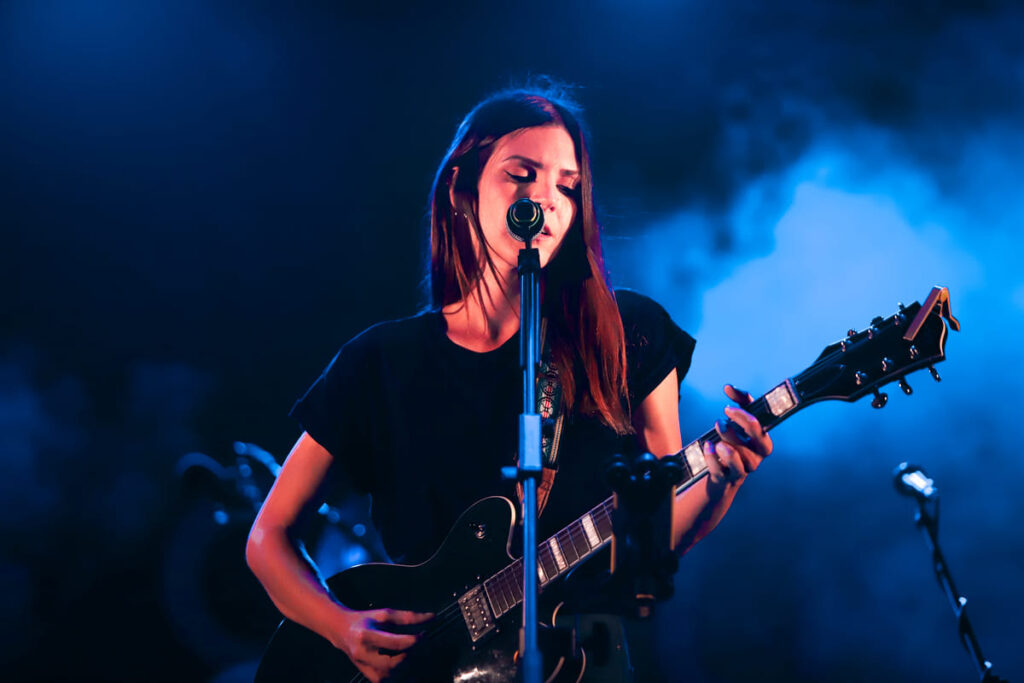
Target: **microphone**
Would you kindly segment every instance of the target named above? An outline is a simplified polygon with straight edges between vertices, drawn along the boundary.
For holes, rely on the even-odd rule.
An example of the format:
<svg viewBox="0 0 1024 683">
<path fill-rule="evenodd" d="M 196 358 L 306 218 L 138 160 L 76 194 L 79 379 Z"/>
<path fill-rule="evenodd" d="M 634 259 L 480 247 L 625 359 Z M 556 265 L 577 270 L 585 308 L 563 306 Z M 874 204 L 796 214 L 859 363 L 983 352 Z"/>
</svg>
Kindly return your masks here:
<svg viewBox="0 0 1024 683">
<path fill-rule="evenodd" d="M 527 198 L 523 198 L 514 202 L 507 211 L 506 222 L 509 233 L 517 240 L 521 242 L 528 242 L 541 232 L 544 224 L 543 209 L 539 204 Z"/>
<path fill-rule="evenodd" d="M 904 462 L 899 465 L 894 472 L 894 485 L 900 494 L 913 497 L 922 502 L 938 498 L 938 491 L 933 481 L 921 467 Z"/>
</svg>

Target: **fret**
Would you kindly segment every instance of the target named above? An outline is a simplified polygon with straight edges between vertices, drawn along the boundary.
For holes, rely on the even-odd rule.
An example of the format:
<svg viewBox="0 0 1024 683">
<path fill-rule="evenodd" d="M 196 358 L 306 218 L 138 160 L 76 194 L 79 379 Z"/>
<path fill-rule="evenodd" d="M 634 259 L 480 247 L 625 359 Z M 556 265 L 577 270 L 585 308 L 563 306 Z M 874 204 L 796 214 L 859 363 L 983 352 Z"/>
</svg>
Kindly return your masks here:
<svg viewBox="0 0 1024 683">
<path fill-rule="evenodd" d="M 513 601 L 513 605 L 519 604 L 523 598 L 523 585 L 522 581 L 514 580 L 510 585 Z M 521 561 L 517 561 L 513 575 L 516 577 L 522 576 L 522 569 L 523 565 Z"/>
<path fill-rule="evenodd" d="M 569 532 L 570 540 L 579 558 L 582 559 L 589 555 L 591 548 L 583 531 L 582 527 L 578 522 L 574 522 L 567 527 Z"/>
<path fill-rule="evenodd" d="M 605 503 L 598 507 L 594 515 L 595 524 L 601 536 L 602 540 L 606 541 L 611 538 L 613 531 L 612 522 L 610 512 L 610 507 Z"/>
<path fill-rule="evenodd" d="M 704 459 L 701 440 L 698 439 L 690 443 L 683 451 L 683 457 L 691 474 L 690 480 L 695 477 L 707 469 L 707 466 Z"/>
<path fill-rule="evenodd" d="M 503 573 L 502 590 L 510 609 L 515 606 L 518 602 L 516 598 L 515 587 L 522 582 L 521 573 L 522 563 L 510 565 Z"/>
<path fill-rule="evenodd" d="M 596 548 L 600 545 L 602 541 L 595 526 L 593 519 L 589 512 L 582 517 L 582 525 L 589 543 L 592 548 Z"/>
<path fill-rule="evenodd" d="M 539 547 L 538 555 L 539 563 L 543 568 L 546 575 L 552 579 L 559 575 L 559 568 L 549 544 L 545 543 Z"/>
<path fill-rule="evenodd" d="M 784 416 L 791 411 L 797 406 L 798 401 L 795 389 L 791 380 L 787 380 L 770 391 L 763 397 L 768 409 L 774 417 L 778 418 Z"/>
<path fill-rule="evenodd" d="M 508 611 L 509 606 L 501 596 L 499 586 L 502 574 L 500 573 L 484 582 L 484 587 L 493 612 L 497 617 Z"/>
<path fill-rule="evenodd" d="M 568 568 L 568 564 L 563 555 L 556 537 L 552 537 L 547 540 L 559 573 Z"/>
<path fill-rule="evenodd" d="M 576 564 L 579 560 L 579 556 L 571 540 L 571 526 L 556 534 L 558 544 L 569 566 Z"/>
</svg>

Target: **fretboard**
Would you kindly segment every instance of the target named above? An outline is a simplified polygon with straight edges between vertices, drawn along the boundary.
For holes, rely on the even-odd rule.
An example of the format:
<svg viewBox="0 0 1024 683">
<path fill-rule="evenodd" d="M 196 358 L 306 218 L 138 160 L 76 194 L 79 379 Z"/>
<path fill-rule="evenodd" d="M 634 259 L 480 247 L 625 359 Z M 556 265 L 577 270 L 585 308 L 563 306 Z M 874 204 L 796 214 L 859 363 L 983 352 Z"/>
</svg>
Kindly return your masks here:
<svg viewBox="0 0 1024 683">
<path fill-rule="evenodd" d="M 613 500 L 611 496 L 538 546 L 538 582 L 541 590 L 589 558 L 609 542 L 612 536 L 612 521 Z M 521 603 L 523 595 L 522 562 L 520 558 L 483 582 L 484 588 L 495 617 L 501 617 Z M 783 420 L 799 406 L 793 380 L 787 380 L 744 408 L 757 418 L 765 430 L 769 430 Z M 679 495 L 709 472 L 702 451 L 704 442 L 717 443 L 721 440 L 716 430 L 712 429 L 671 457 L 678 458 L 684 469 L 684 478 L 676 488 L 676 495 Z"/>
<path fill-rule="evenodd" d="M 540 590 L 582 563 L 610 541 L 612 534 L 612 498 L 608 498 L 538 546 L 538 580 Z M 521 603 L 523 594 L 522 561 L 520 558 L 484 582 L 484 587 L 495 617 L 500 617 Z"/>
</svg>

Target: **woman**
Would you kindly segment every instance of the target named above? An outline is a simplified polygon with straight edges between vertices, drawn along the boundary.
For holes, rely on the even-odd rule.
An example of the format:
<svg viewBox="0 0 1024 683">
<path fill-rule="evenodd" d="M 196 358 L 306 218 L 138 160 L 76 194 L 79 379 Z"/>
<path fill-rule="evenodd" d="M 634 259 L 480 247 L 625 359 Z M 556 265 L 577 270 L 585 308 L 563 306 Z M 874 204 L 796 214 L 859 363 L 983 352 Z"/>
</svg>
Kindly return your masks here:
<svg viewBox="0 0 1024 683">
<path fill-rule="evenodd" d="M 371 681 L 386 678 L 417 638 L 392 632 L 395 625 L 421 624 L 432 615 L 385 609 L 363 612 L 346 608 L 329 593 L 313 567 L 295 548 L 294 529 L 340 479 L 373 496 L 374 520 L 392 560 L 410 564 L 427 560 L 463 509 L 485 495 L 515 496 L 514 486 L 499 479 L 499 469 L 515 460 L 517 415 L 521 412 L 521 376 L 518 364 L 519 290 L 516 262 L 520 245 L 505 230 L 505 212 L 513 202 L 526 196 L 544 208 L 544 230 L 532 243 L 540 251 L 545 347 L 561 388 L 558 468 L 540 521 L 539 538 L 546 538 L 608 495 L 602 465 L 609 454 L 649 451 L 657 455 L 676 453 L 682 446 L 678 417 L 679 384 L 689 365 L 693 342 L 655 302 L 629 291 L 611 292 L 604 269 L 587 146 L 575 107 L 557 93 L 516 90 L 497 94 L 478 105 L 463 122 L 435 178 L 431 199 L 430 309 L 415 317 L 376 325 L 347 343 L 292 411 L 306 429 L 292 450 L 253 527 L 247 547 L 248 563 L 284 616 L 315 631 L 345 653 Z M 675 499 L 673 529 L 679 553 L 685 552 L 721 520 L 746 475 L 771 451 L 772 443 L 751 414 L 730 405 L 725 412 L 750 438 L 727 432 L 718 446 L 704 448 L 710 476 Z M 742 406 L 749 396 L 727 385 L 726 394 Z"/>
</svg>

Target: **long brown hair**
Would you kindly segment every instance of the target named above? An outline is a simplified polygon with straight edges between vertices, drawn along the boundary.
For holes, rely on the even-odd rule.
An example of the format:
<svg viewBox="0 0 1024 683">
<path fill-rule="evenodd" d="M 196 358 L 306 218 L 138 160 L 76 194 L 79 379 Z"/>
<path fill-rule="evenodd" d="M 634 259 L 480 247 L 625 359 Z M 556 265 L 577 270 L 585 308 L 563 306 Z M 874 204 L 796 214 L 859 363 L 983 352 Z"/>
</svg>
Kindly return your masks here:
<svg viewBox="0 0 1024 683">
<path fill-rule="evenodd" d="M 429 288 L 431 308 L 438 309 L 468 298 L 486 268 L 496 270 L 488 251 L 482 248 L 483 264 L 474 245 L 486 243 L 474 207 L 480 173 L 501 137 L 516 130 L 545 125 L 562 125 L 573 139 L 580 172 L 576 216 L 557 254 L 544 270 L 544 314 L 548 319 L 548 343 L 559 372 L 566 409 L 595 415 L 621 435 L 633 431 L 629 419 L 625 348 L 623 326 L 604 266 L 599 227 L 594 207 L 591 167 L 578 106 L 555 88 L 504 90 L 482 101 L 463 120 L 434 179 L 430 200 L 430 243 Z"/>
</svg>

